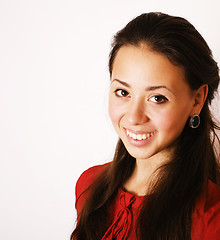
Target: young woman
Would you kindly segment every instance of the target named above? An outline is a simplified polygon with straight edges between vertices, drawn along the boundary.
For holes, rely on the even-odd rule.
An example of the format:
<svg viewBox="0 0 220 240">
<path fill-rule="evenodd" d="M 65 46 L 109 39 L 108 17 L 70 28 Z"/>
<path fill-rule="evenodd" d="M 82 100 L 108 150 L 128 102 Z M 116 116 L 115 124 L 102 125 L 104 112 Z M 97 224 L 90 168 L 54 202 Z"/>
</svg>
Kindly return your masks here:
<svg viewBox="0 0 220 240">
<path fill-rule="evenodd" d="M 119 138 L 113 161 L 107 164 L 90 168 L 81 175 L 76 186 L 76 207 L 78 215 L 77 225 L 70 238 L 76 240 L 144 239 L 155 240 L 209 240 L 220 239 L 220 202 L 219 173 L 219 142 L 215 130 L 219 129 L 212 119 L 209 108 L 219 84 L 218 67 L 212 56 L 211 51 L 202 37 L 192 25 L 183 18 L 175 17 L 160 13 L 148 13 L 139 16 L 127 24 L 127 26 L 117 33 L 114 39 L 109 61 L 109 68 L 111 80 L 109 99 L 109 114 Z"/>
</svg>

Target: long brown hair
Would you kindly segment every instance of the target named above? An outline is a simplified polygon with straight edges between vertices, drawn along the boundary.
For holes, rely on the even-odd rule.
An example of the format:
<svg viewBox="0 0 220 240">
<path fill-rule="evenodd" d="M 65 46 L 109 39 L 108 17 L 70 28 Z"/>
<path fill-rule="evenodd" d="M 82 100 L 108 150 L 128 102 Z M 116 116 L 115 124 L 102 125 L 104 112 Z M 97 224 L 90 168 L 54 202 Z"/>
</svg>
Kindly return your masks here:
<svg viewBox="0 0 220 240">
<path fill-rule="evenodd" d="M 158 171 L 158 179 L 154 185 L 152 190 L 153 194 L 146 196 L 137 223 L 137 239 L 168 240 L 190 239 L 191 232 L 192 214 L 194 210 L 196 200 L 201 193 L 209 178 L 215 183 L 219 185 L 219 169 L 217 152 L 214 148 L 214 142 L 220 143 L 215 131 L 220 128 L 213 122 L 209 107 L 219 84 L 219 70 L 217 64 L 213 59 L 211 51 L 203 38 L 193 26 L 186 20 L 182 18 L 170 16 L 162 13 L 147 13 L 139 16 L 131 21 L 121 30 L 116 34 L 113 41 L 109 59 L 109 70 L 111 75 L 115 57 L 118 51 L 122 46 L 127 45 L 139 46 L 141 44 L 145 44 L 154 50 L 165 55 L 172 63 L 183 67 L 187 81 L 192 90 L 197 90 L 202 84 L 207 84 L 209 88 L 207 99 L 200 114 L 201 122 L 200 126 L 196 129 L 192 129 L 186 124 L 184 129 L 177 141 L 177 147 L 174 155 L 170 162 L 162 166 Z M 104 171 L 92 185 L 92 191 L 78 219 L 77 227 L 70 236 L 72 240 L 75 236 L 77 240 L 94 240 L 101 239 L 108 227 L 108 208 L 118 189 L 132 174 L 135 164 L 135 160 L 127 151 L 121 140 L 119 139 L 116 149 L 114 158 L 111 164 L 106 167 Z"/>
</svg>

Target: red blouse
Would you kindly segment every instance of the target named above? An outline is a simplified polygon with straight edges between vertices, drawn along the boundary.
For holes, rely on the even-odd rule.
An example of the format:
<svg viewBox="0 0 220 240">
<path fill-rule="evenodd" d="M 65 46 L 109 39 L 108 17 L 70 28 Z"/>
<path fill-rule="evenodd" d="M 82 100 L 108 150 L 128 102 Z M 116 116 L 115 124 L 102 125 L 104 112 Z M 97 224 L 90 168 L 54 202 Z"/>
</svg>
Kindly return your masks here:
<svg viewBox="0 0 220 240">
<path fill-rule="evenodd" d="M 208 191 L 204 191 L 204 192 L 198 200 L 196 204 L 195 210 L 193 215 L 191 231 L 191 240 L 220 240 L 220 189 L 217 185 L 210 181 L 209 182 L 208 187 Z M 110 211 L 112 215 L 112 223 L 105 234 L 101 240 L 113 240 L 111 239 L 119 240 L 126 239 L 129 235 L 129 239 L 135 240 L 136 239 L 136 228 L 135 228 L 137 220 L 139 207 L 144 197 L 142 196 L 136 196 L 120 188 L 116 196 L 114 201 L 111 205 Z M 76 199 L 78 199 L 76 206 L 77 214 L 79 214 L 88 196 L 88 191 L 83 193 L 102 171 L 106 165 L 105 163 L 104 165 L 100 165 L 90 168 L 84 172 L 82 174 L 78 180 L 76 186 Z"/>
</svg>

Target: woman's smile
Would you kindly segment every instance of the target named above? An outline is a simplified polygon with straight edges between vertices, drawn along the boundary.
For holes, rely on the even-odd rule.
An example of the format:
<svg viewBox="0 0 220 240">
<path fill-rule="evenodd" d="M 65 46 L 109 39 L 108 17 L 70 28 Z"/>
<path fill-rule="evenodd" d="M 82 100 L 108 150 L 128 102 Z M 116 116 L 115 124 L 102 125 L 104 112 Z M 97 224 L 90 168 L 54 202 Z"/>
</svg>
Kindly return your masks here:
<svg viewBox="0 0 220 240">
<path fill-rule="evenodd" d="M 149 143 L 156 134 L 156 131 L 152 132 L 148 132 L 144 133 L 135 131 L 136 132 L 126 129 L 125 130 L 127 137 L 127 138 L 130 143 L 131 144 L 137 147 L 141 147 Z"/>
</svg>

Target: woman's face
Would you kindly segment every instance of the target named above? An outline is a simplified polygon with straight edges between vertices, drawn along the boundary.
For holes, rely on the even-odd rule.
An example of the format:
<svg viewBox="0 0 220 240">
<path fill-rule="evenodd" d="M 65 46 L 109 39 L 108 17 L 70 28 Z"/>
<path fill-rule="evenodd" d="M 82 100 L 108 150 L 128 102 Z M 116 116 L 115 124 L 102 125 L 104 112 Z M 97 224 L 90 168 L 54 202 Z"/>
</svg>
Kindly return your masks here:
<svg viewBox="0 0 220 240">
<path fill-rule="evenodd" d="M 173 148 L 170 148 L 181 133 L 190 115 L 195 114 L 192 112 L 194 103 L 193 92 L 190 88 L 185 79 L 184 72 L 181 67 L 176 66 L 171 63 L 166 56 L 156 52 L 147 47 L 122 46 L 119 50 L 114 60 L 111 81 L 109 101 L 109 113 L 114 127 L 129 153 L 136 159 L 145 159 Z"/>
</svg>

